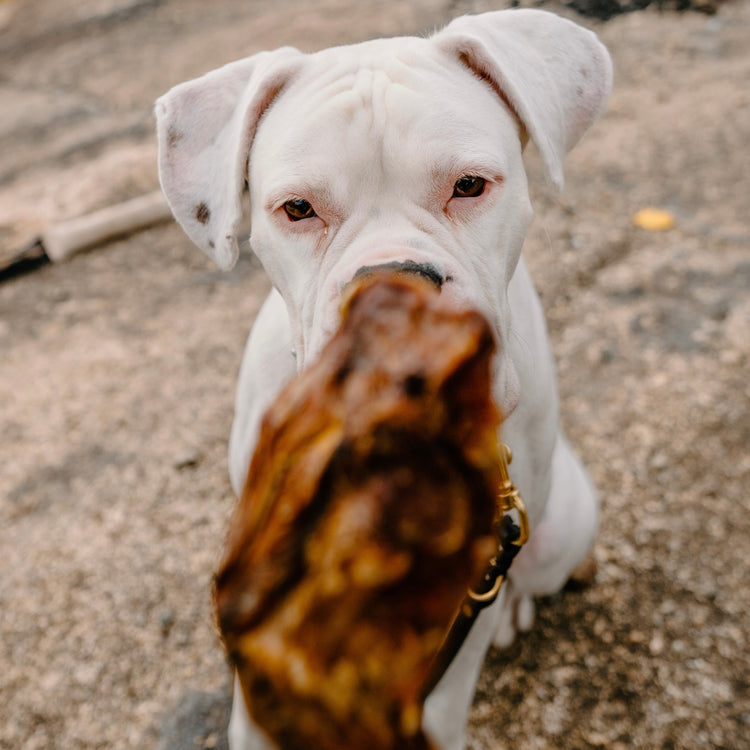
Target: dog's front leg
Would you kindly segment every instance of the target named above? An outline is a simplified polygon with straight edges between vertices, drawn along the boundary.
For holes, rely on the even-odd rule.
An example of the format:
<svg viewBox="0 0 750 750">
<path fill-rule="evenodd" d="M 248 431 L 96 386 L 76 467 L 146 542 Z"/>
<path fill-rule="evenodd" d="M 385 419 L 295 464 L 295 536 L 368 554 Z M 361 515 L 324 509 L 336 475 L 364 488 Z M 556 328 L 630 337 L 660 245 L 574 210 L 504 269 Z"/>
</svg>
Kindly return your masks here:
<svg viewBox="0 0 750 750">
<path fill-rule="evenodd" d="M 229 446 L 229 474 L 235 494 L 240 498 L 247 476 L 251 457 L 256 445 L 263 414 L 286 382 L 296 374 L 296 363 L 294 357 L 291 331 L 285 305 L 279 293 L 274 290 L 269 295 L 260 309 L 247 342 L 239 374 L 235 402 L 235 410 Z"/>
<path fill-rule="evenodd" d="M 232 708 L 228 731 L 229 750 L 278 750 L 270 742 L 259 728 L 250 719 L 242 694 L 242 689 L 237 675 L 235 673 Z"/>
<path fill-rule="evenodd" d="M 288 319 L 283 301 L 278 293 L 273 291 L 265 301 L 257 317 L 247 343 L 239 375 L 235 404 L 235 412 L 229 448 L 229 471 L 233 487 L 238 497 L 241 493 L 247 476 L 251 456 L 256 444 L 262 415 L 283 386 L 296 372 Z M 228 734 L 230 750 L 277 750 L 261 730 L 252 722 L 245 704 L 239 680 L 235 674 L 233 702 Z"/>
<path fill-rule="evenodd" d="M 498 600 L 490 607 L 481 612 L 460 650 L 433 691 L 428 696 L 424 706 L 423 728 L 439 750 L 464 750 L 466 741 L 466 730 L 468 718 L 477 682 L 486 651 L 498 626 L 500 613 L 505 604 L 504 587 Z"/>
</svg>

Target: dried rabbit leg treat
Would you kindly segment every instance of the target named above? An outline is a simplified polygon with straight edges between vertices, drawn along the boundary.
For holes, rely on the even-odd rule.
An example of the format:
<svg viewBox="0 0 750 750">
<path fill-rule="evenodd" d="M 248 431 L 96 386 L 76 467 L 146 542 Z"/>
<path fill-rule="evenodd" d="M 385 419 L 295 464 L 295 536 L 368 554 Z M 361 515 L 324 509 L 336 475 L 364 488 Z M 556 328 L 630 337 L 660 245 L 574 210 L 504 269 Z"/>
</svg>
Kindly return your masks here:
<svg viewBox="0 0 750 750">
<path fill-rule="evenodd" d="M 493 525 L 498 477 L 497 432 L 499 417 L 490 395 L 490 367 L 495 345 L 487 323 L 479 313 L 453 310 L 430 283 L 402 275 L 369 275 L 359 282 L 349 298 L 341 327 L 315 364 L 291 381 L 266 414 L 245 487 L 231 526 L 226 557 L 215 581 L 218 620 L 230 657 L 235 664 L 250 716 L 282 749 L 375 750 L 431 747 L 421 730 L 422 694 L 431 662 L 467 591 L 481 576 L 495 548 Z"/>
</svg>

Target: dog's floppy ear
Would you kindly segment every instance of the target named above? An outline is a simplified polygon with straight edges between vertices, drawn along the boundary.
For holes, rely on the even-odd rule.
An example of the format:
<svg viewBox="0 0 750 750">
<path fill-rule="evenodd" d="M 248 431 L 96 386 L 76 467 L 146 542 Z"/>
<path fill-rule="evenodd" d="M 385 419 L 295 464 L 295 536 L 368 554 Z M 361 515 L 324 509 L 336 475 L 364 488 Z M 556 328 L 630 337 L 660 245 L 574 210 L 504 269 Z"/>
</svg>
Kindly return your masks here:
<svg viewBox="0 0 750 750">
<path fill-rule="evenodd" d="M 563 186 L 563 158 L 601 114 L 609 96 L 612 84 L 612 63 L 608 53 L 595 34 L 570 21 L 548 12 L 529 9 L 497 11 L 457 18 L 432 38 L 441 48 L 455 55 L 482 79 L 487 80 L 515 113 L 540 151 L 547 170 L 558 188 Z"/>
<path fill-rule="evenodd" d="M 161 185 L 174 215 L 189 237 L 223 269 L 232 268 L 238 256 L 237 229 L 242 214 L 241 199 L 247 172 L 247 161 L 253 137 L 260 117 L 291 76 L 302 55 L 294 48 L 283 48 L 272 52 L 263 52 L 224 66 L 201 77 L 178 85 L 157 100 L 155 107 L 157 126 L 159 173 Z"/>
</svg>

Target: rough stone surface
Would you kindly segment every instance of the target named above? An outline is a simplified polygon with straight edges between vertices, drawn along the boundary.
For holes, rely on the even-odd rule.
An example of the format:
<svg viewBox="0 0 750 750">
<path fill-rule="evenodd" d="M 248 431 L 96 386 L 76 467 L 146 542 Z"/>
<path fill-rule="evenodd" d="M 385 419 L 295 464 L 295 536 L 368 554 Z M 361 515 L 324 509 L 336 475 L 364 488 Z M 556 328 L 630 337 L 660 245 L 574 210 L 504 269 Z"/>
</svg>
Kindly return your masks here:
<svg viewBox="0 0 750 750">
<path fill-rule="evenodd" d="M 507 651 L 491 651 L 480 681 L 470 726 L 470 750 L 525 748 L 750 748 L 749 570 L 750 566 L 750 377 L 750 91 L 750 3 L 726 2 L 715 15 L 639 12 L 592 24 L 613 52 L 616 88 L 608 112 L 567 160 L 567 189 L 558 196 L 545 184 L 534 152 L 528 156 L 537 216 L 525 250 L 543 297 L 559 368 L 563 420 L 600 490 L 604 513 L 595 553 L 599 572 L 593 587 L 539 601 L 536 625 Z M 216 271 L 172 224 L 0 284 L 0 749 L 223 748 L 230 680 L 211 617 L 209 592 L 232 502 L 225 456 L 236 374 L 245 338 L 268 284 L 249 253 L 230 275 Z M 0 242 L 5 253 L 49 220 L 151 188 L 156 184 L 150 103 L 171 84 L 263 47 L 292 42 L 307 50 L 378 35 L 425 31 L 461 12 L 489 9 L 485 0 L 435 2 L 324 0 L 319 3 L 175 0 L 4 0 L 0 5 Z M 631 215 L 648 205 L 673 211 L 676 228 L 655 234 L 633 227 Z"/>
</svg>

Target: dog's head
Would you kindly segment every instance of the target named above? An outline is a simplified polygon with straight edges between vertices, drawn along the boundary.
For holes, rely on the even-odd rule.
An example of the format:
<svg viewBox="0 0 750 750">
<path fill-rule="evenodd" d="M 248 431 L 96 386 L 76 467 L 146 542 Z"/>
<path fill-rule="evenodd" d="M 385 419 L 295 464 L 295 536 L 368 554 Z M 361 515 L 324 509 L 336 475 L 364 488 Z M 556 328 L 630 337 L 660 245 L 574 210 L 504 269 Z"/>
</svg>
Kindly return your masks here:
<svg viewBox="0 0 750 750">
<path fill-rule="evenodd" d="M 594 34 L 551 13 L 519 9 L 458 18 L 433 37 L 377 40 L 307 55 L 290 48 L 256 54 L 172 89 L 157 102 L 160 178 L 174 214 L 192 240 L 225 269 L 233 265 L 238 255 L 237 230 L 245 208 L 251 216 L 250 244 L 287 304 L 300 367 L 315 356 L 337 325 L 341 294 L 352 278 L 384 265 L 426 277 L 448 297 L 484 312 L 494 325 L 500 357 L 511 325 L 506 294 L 532 214 L 521 153 L 529 137 L 535 143 L 554 182 L 562 184 L 562 158 L 600 114 L 609 95 L 612 74 L 609 56 Z M 242 195 L 249 185 L 249 206 Z"/>
</svg>

